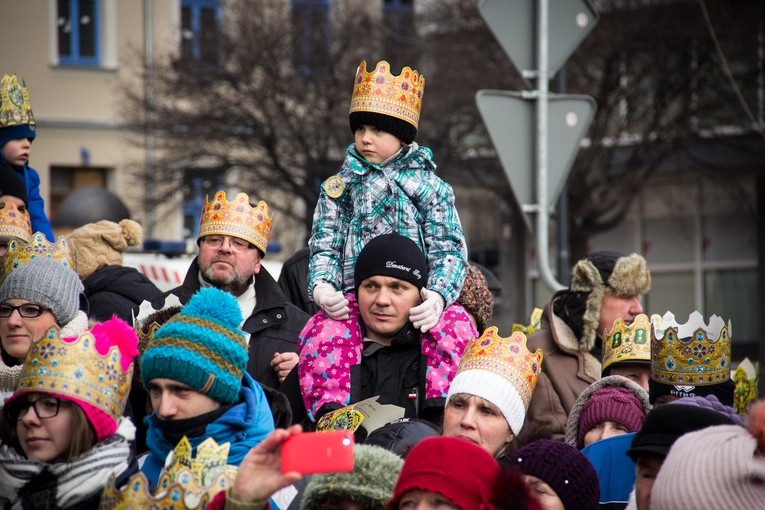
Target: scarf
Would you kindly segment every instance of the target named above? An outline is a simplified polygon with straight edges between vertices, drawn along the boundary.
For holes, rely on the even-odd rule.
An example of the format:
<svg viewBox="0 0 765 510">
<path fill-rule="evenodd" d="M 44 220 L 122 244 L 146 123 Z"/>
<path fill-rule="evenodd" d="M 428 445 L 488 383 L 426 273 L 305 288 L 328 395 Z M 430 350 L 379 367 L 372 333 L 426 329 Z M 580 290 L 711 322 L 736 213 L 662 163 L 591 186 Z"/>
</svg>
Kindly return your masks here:
<svg viewBox="0 0 765 510">
<path fill-rule="evenodd" d="M 61 462 L 49 464 L 26 458 L 8 445 L 0 445 L 0 507 L 17 509 L 24 508 L 65 508 L 72 507 L 102 490 L 112 475 L 116 478 L 130 467 L 132 459 L 129 442 L 134 437 L 135 428 L 131 421 L 123 418 L 115 435 L 94 445 L 92 449 L 68 463 Z"/>
</svg>

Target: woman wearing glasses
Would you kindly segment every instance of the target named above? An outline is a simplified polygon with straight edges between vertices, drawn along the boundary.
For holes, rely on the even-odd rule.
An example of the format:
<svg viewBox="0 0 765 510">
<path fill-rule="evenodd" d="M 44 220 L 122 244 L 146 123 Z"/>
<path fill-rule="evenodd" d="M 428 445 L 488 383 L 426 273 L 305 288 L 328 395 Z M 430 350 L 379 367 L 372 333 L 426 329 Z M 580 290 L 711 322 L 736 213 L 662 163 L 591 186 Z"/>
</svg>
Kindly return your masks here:
<svg viewBox="0 0 765 510">
<path fill-rule="evenodd" d="M 87 315 L 79 310 L 79 295 L 84 289 L 76 272 L 50 257 L 41 256 L 32 259 L 12 271 L 0 286 L 0 337 L 2 361 L 0 365 L 0 405 L 12 392 L 24 361 L 33 342 L 39 341 L 47 330 L 52 326 L 61 327 L 63 336 L 75 336 L 87 329 L 88 325 Z"/>
<path fill-rule="evenodd" d="M 42 339 L 34 343 L 26 357 L 15 391 L 8 400 L 0 415 L 0 508 L 98 508 L 101 492 L 112 475 L 116 478 L 116 487 L 121 487 L 138 468 L 128 441 L 134 438 L 135 428 L 130 419 L 122 416 L 130 386 L 133 362 L 138 353 L 136 332 L 127 323 L 115 317 L 76 337 L 61 337 L 59 328 L 55 326 L 44 332 Z"/>
</svg>

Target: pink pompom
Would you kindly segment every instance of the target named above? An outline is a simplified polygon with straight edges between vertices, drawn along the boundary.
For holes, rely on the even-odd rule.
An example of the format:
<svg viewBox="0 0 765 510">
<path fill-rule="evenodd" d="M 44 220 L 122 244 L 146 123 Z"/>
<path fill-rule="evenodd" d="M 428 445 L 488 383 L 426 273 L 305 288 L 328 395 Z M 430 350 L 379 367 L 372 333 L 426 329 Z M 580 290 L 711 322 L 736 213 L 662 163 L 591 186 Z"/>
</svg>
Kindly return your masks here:
<svg viewBox="0 0 765 510">
<path fill-rule="evenodd" d="M 127 371 L 130 365 L 139 354 L 138 347 L 138 338 L 134 329 L 126 322 L 114 315 L 112 318 L 102 323 L 98 323 L 93 326 L 91 331 L 96 341 L 95 347 L 97 352 L 102 355 L 106 355 L 112 346 L 117 346 L 121 354 L 121 365 L 123 371 Z"/>
</svg>

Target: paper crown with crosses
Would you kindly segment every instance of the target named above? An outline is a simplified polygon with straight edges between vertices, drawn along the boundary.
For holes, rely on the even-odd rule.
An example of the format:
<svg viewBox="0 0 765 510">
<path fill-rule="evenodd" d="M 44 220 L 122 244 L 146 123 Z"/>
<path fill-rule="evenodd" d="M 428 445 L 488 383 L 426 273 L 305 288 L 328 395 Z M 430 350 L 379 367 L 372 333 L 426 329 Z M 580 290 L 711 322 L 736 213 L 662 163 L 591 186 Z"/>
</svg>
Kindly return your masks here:
<svg viewBox="0 0 765 510">
<path fill-rule="evenodd" d="M 143 353 L 156 332 L 168 319 L 180 311 L 182 304 L 177 296 L 171 293 L 165 297 L 165 300 L 159 308 L 155 308 L 150 301 L 144 300 L 139 306 L 137 315 L 133 309 L 133 327 L 139 339 L 139 353 Z"/>
<path fill-rule="evenodd" d="M 652 327 L 651 338 L 651 378 L 657 382 L 672 385 L 683 385 L 704 386 L 722 383 L 730 379 L 731 371 L 731 323 L 725 321 L 717 315 L 711 315 L 708 325 L 699 311 L 693 311 L 685 324 L 676 323 L 675 316 L 669 311 L 663 317 L 656 314 L 651 316 Z"/>
<path fill-rule="evenodd" d="M 198 240 L 207 235 L 225 235 L 240 238 L 247 241 L 257 247 L 265 255 L 270 236 L 272 221 L 266 202 L 260 200 L 256 206 L 252 206 L 247 195 L 243 193 L 238 193 L 235 199 L 229 202 L 224 191 L 218 191 L 211 202 L 206 196 L 200 223 Z"/>
<path fill-rule="evenodd" d="M 34 125 L 35 123 L 30 99 L 28 89 L 18 82 L 16 75 L 4 75 L 0 84 L 0 129 L 13 126 L 22 125 Z"/>
<path fill-rule="evenodd" d="M 447 401 L 455 394 L 464 393 L 481 397 L 497 406 L 505 417 L 513 433 L 517 435 L 522 428 L 526 412 L 540 372 L 543 357 L 542 350 L 538 349 L 532 354 L 526 347 L 527 338 L 522 332 L 514 332 L 510 337 L 504 338 L 499 335 L 497 327 L 488 327 L 480 337 L 469 342 L 462 357 L 456 374 L 450 386 Z"/>
<path fill-rule="evenodd" d="M 27 243 L 31 242 L 32 238 L 31 219 L 27 210 L 19 211 L 18 207 L 13 202 L 7 202 L 0 205 L 0 238 L 5 239 L 17 239 L 23 243 Z"/>
<path fill-rule="evenodd" d="M 735 385 L 733 401 L 733 406 L 737 414 L 744 415 L 748 413 L 750 405 L 759 398 L 758 388 L 759 380 L 759 361 L 753 364 L 749 358 L 744 358 L 735 370 L 732 371 L 731 377 Z"/>
<path fill-rule="evenodd" d="M 26 393 L 39 391 L 58 394 L 89 405 L 104 413 L 116 424 L 121 419 L 129 393 L 133 369 L 133 358 L 124 359 L 118 343 L 108 344 L 108 348 L 104 349 L 105 343 L 100 343 L 92 331 L 87 331 L 76 337 L 62 339 L 59 328 L 55 326 L 47 331 L 39 341 L 33 343 L 26 358 L 16 386 L 13 398 Z M 113 337 L 102 339 L 106 342 L 131 341 L 127 336 L 122 340 L 117 340 L 116 333 Z M 123 323 L 127 331 L 131 331 L 129 325 Z M 133 342 L 137 343 L 137 338 L 131 333 Z M 118 319 L 111 319 L 104 326 Z M 96 330 L 98 323 L 92 330 Z"/>
<path fill-rule="evenodd" d="M 196 457 L 192 457 L 192 447 L 185 436 L 170 454 L 158 482 L 156 490 L 152 493 L 145 475 L 141 473 L 134 474 L 122 489 L 118 489 L 113 475 L 107 483 L 102 494 L 99 508 L 106 510 L 157 509 L 205 509 L 216 494 L 231 487 L 236 476 L 237 468 L 227 464 L 230 443 L 219 445 L 211 437 L 204 440 L 197 448 Z"/>
<path fill-rule="evenodd" d="M 640 313 L 628 326 L 621 317 L 615 321 L 603 344 L 602 369 L 604 374 L 607 368 L 615 363 L 625 362 L 632 363 L 642 363 L 649 364 L 651 360 L 651 322 L 648 316 Z"/>
<path fill-rule="evenodd" d="M 391 75 L 388 61 L 380 61 L 372 71 L 367 71 L 367 62 L 362 60 L 357 69 L 349 113 L 360 112 L 378 113 L 400 119 L 417 128 L 419 120 L 425 84 L 425 78 L 419 72 L 408 67 L 404 67 L 398 76 Z"/>
<path fill-rule="evenodd" d="M 4 278 L 14 270 L 20 267 L 36 257 L 49 257 L 74 271 L 76 271 L 69 245 L 64 237 L 60 237 L 57 241 L 52 243 L 47 240 L 44 234 L 40 232 L 37 232 L 32 235 L 32 239 L 28 243 L 17 240 L 11 240 L 8 244 L 8 250 L 6 254 L 2 259 L 2 278 Z"/>
</svg>

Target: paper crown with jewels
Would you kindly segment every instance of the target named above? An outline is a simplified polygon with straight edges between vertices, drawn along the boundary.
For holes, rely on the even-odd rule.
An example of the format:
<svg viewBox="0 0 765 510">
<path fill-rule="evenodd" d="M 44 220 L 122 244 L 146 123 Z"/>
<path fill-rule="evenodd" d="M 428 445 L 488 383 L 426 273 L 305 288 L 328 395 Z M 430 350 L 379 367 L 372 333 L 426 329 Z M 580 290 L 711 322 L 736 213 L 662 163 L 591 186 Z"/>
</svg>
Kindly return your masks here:
<svg viewBox="0 0 765 510">
<path fill-rule="evenodd" d="M 192 448 L 185 435 L 170 455 L 167 463 L 161 474 L 155 492 L 151 493 L 146 476 L 142 473 L 134 474 L 122 489 L 118 489 L 113 475 L 107 483 L 102 494 L 99 508 L 106 510 L 173 509 L 205 509 L 216 494 L 231 487 L 236 476 L 237 468 L 227 464 L 230 443 L 219 445 L 211 437 L 204 440 L 197 448 L 196 457 L 192 457 Z"/>
<path fill-rule="evenodd" d="M 27 210 L 19 211 L 18 207 L 13 202 L 7 202 L 0 205 L 0 238 L 5 239 L 16 239 L 24 243 L 29 243 L 32 239 L 31 220 Z"/>
<path fill-rule="evenodd" d="M 261 200 L 256 206 L 252 206 L 247 195 L 243 193 L 238 193 L 235 199 L 229 202 L 224 191 L 218 191 L 211 202 L 206 196 L 199 229 L 199 238 L 209 235 L 226 235 L 243 239 L 254 245 L 265 255 L 271 231 L 272 218 L 269 214 L 267 203 Z"/>
<path fill-rule="evenodd" d="M 145 300 L 139 305 L 138 314 L 133 309 L 133 327 L 139 339 L 139 353 L 143 353 L 156 332 L 166 321 L 181 309 L 182 304 L 177 296 L 171 293 L 165 297 L 163 304 L 158 308 L 154 308 L 152 302 Z"/>
<path fill-rule="evenodd" d="M 652 357 L 651 368 L 651 378 L 657 382 L 672 385 L 683 385 L 704 386 L 722 383 L 730 379 L 731 371 L 731 323 L 725 321 L 717 315 L 712 315 L 709 320 L 709 324 L 705 324 L 704 317 L 697 311 L 693 311 L 685 324 L 676 323 L 675 316 L 669 311 L 664 316 L 652 315 L 651 350 Z"/>
<path fill-rule="evenodd" d="M 62 339 L 59 328 L 55 326 L 49 329 L 39 341 L 33 343 L 24 363 L 23 368 L 15 389 L 14 398 L 25 393 L 40 391 L 61 395 L 87 404 L 106 414 L 115 424 L 119 422 L 124 410 L 130 388 L 133 369 L 133 357 L 125 358 L 120 350 L 121 344 L 108 342 L 130 341 L 129 337 L 117 339 L 117 332 L 99 340 L 95 335 L 102 335 L 96 323 L 92 331 L 87 331 L 76 337 Z M 120 319 L 113 319 L 103 324 L 104 328 L 113 328 L 111 323 Z M 127 331 L 131 331 L 129 325 L 122 323 Z M 137 338 L 131 333 L 133 342 L 137 343 Z"/>
<path fill-rule="evenodd" d="M 74 271 L 76 271 L 69 245 L 64 237 L 60 237 L 57 241 L 52 243 L 47 240 L 44 234 L 40 232 L 36 232 L 31 237 L 30 242 L 25 242 L 17 240 L 11 240 L 8 244 L 8 250 L 2 261 L 2 278 L 4 278 L 14 270 L 20 267 L 36 257 L 49 257 Z"/>
<path fill-rule="evenodd" d="M 462 357 L 456 374 L 450 386 L 447 401 L 455 394 L 460 393 L 472 394 L 486 399 L 498 407 L 506 418 L 512 431 L 517 435 L 521 429 L 541 368 L 543 354 L 541 348 L 531 353 L 526 346 L 527 338 L 522 332 L 513 332 L 510 337 L 504 338 L 499 335 L 497 327 L 488 327 L 480 337 L 469 342 Z"/>
<path fill-rule="evenodd" d="M 735 385 L 733 402 L 733 406 L 737 414 L 744 415 L 748 413 L 750 405 L 759 398 L 758 388 L 759 380 L 759 361 L 753 364 L 748 358 L 744 358 L 735 370 L 732 371 L 731 377 Z"/>
<path fill-rule="evenodd" d="M 388 61 L 380 61 L 372 71 L 367 71 L 367 61 L 362 61 L 359 65 L 356 74 L 349 113 L 360 112 L 368 112 L 381 114 L 400 119 L 417 128 L 419 120 L 425 83 L 425 78 L 419 72 L 408 67 L 404 67 L 398 76 L 391 75 Z"/>
<path fill-rule="evenodd" d="M 611 331 L 607 333 L 603 347 L 602 370 L 605 374 L 606 369 L 613 364 L 622 362 L 647 364 L 651 362 L 651 322 L 648 316 L 644 314 L 638 314 L 630 325 L 626 325 L 623 319 L 619 318 L 614 323 Z"/>
<path fill-rule="evenodd" d="M 4 75 L 0 84 L 0 128 L 22 125 L 34 125 L 35 123 L 30 99 L 28 89 L 18 82 L 16 75 Z"/>
</svg>

